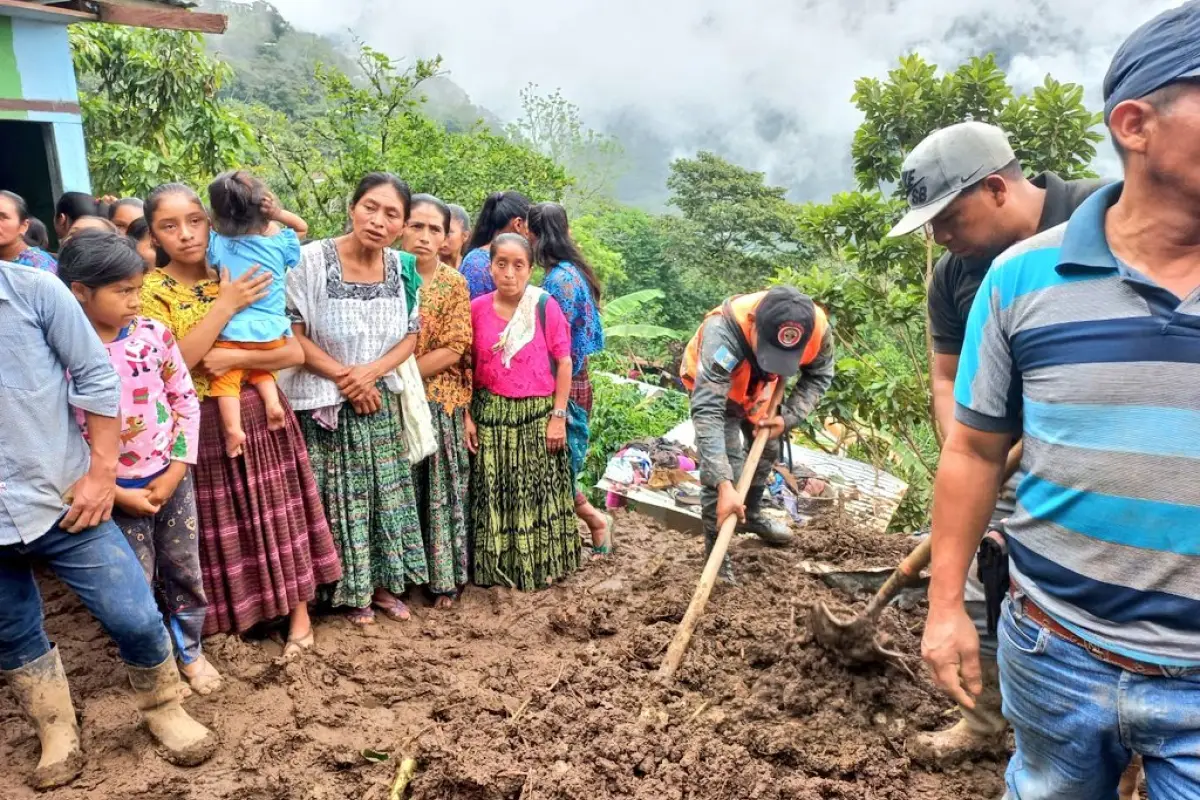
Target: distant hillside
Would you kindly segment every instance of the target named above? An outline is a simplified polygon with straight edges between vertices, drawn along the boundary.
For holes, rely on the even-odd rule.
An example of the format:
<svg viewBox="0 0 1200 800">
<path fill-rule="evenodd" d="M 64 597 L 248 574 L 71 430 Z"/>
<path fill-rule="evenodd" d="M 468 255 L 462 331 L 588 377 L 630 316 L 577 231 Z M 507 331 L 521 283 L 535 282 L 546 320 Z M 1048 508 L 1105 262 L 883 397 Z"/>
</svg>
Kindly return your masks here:
<svg viewBox="0 0 1200 800">
<path fill-rule="evenodd" d="M 207 46 L 235 69 L 235 78 L 225 90 L 229 97 L 248 102 L 257 102 L 301 120 L 313 112 L 313 69 L 320 62 L 355 75 L 357 44 L 349 32 L 340 37 L 322 36 L 294 29 L 271 3 L 260 0 L 250 3 L 241 3 L 228 0 L 202 0 L 200 6 L 203 10 L 226 14 L 230 19 L 226 34 L 207 37 Z M 466 92 L 447 77 L 437 77 L 421 86 L 426 98 L 425 112 L 452 131 L 470 128 L 481 120 L 489 127 L 499 131 L 504 125 L 494 113 L 472 103 Z"/>
</svg>

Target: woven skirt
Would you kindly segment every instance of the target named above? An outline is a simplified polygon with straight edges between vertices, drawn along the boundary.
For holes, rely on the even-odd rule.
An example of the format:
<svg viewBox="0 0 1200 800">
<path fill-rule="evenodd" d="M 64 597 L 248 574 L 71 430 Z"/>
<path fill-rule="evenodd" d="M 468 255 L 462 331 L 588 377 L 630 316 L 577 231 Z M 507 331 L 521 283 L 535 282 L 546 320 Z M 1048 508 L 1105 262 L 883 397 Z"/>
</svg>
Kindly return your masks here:
<svg viewBox="0 0 1200 800">
<path fill-rule="evenodd" d="M 448 414 L 441 403 L 431 402 L 430 407 L 433 426 L 439 446 L 436 452 L 416 466 L 414 472 L 420 518 L 429 570 L 429 590 L 436 594 L 451 594 L 469 581 L 470 460 L 465 437 L 465 408 Z"/>
<path fill-rule="evenodd" d="M 581 560 L 581 542 L 575 520 L 572 478 L 566 450 L 551 454 L 546 447 L 546 431 L 552 408 L 552 397 L 511 399 L 477 389 L 472 405 L 472 415 L 477 428 L 480 449 L 474 460 L 471 484 L 475 582 L 484 586 L 499 585 L 528 590 L 541 589 L 578 569 Z"/>
<path fill-rule="evenodd" d="M 316 423 L 311 413 L 301 413 L 300 418 L 317 482 L 343 566 L 343 578 L 333 587 L 329 598 L 333 605 L 360 608 L 369 606 L 375 590 L 380 587 L 398 595 L 411 586 L 428 582 L 428 571 L 417 508 L 412 470 L 406 455 L 400 399 L 380 383 L 381 411 L 360 417 L 347 402 L 340 408 L 337 431 L 330 431 Z"/>
<path fill-rule="evenodd" d="M 227 458 L 219 411 L 213 398 L 202 403 L 198 462 L 195 468 L 196 506 L 200 532 L 200 556 L 204 590 L 209 603 L 203 634 L 244 632 L 259 622 L 285 616 L 295 607 L 314 598 L 318 584 L 334 582 L 343 574 L 298 423 L 285 398 L 286 425 L 281 431 L 268 431 L 264 405 L 258 391 L 248 387 L 241 395 L 242 422 L 247 438 L 241 458 Z"/>
</svg>

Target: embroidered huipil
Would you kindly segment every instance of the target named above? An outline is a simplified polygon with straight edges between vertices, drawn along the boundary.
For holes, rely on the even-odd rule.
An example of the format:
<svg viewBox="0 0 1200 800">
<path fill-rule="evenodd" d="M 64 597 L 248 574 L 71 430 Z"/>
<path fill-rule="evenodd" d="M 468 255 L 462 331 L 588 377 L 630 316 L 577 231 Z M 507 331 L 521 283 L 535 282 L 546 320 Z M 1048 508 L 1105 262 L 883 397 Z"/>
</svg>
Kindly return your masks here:
<svg viewBox="0 0 1200 800">
<path fill-rule="evenodd" d="M 431 279 L 420 288 L 420 311 L 421 327 L 415 352 L 417 358 L 439 349 L 448 349 L 463 357 L 451 367 L 424 382 L 428 401 L 439 403 L 449 415 L 469 404 L 472 396 L 472 371 L 469 365 L 472 336 L 471 304 L 465 279 L 454 269 L 441 263 Z"/>
<path fill-rule="evenodd" d="M 57 274 L 57 261 L 51 254 L 39 248 L 30 246 L 23 250 L 16 258 L 13 263 L 19 264 L 32 267 Z"/>
<path fill-rule="evenodd" d="M 334 239 L 309 243 L 302 248 L 301 263 L 287 275 L 287 308 L 292 321 L 304 324 L 307 337 L 338 363 L 348 366 L 364 365 L 379 359 L 408 335 L 420 330 L 419 301 L 410 307 L 402 274 L 401 254 L 394 250 L 384 250 L 385 275 L 382 281 L 375 283 L 345 282 Z M 345 400 L 335 382 L 303 368 L 280 373 L 280 386 L 297 412 L 327 409 L 334 416 Z M 386 388 L 393 393 L 401 392 L 403 382 L 397 370 L 383 377 Z"/>
<path fill-rule="evenodd" d="M 487 248 L 476 248 L 467 253 L 462 262 L 459 269 L 467 282 L 470 298 L 473 300 L 485 294 L 496 291 L 496 287 L 490 272 L 490 256 Z"/>
<path fill-rule="evenodd" d="M 570 327 L 571 337 L 571 355 L 574 374 L 579 374 L 586 366 L 587 357 L 603 350 L 605 346 L 605 339 L 599 310 L 588 284 L 575 265 L 564 260 L 548 272 L 543 282 L 543 289 L 557 301 Z"/>
<path fill-rule="evenodd" d="M 121 381 L 120 419 L 121 425 L 118 479 L 135 480 L 154 477 L 176 460 L 193 465 L 197 461 L 200 414 L 199 400 L 177 342 L 165 325 L 149 318 L 138 317 L 113 341 L 105 345 L 111 363 Z M 84 418 L 82 412 L 76 411 L 78 423 L 84 427 Z"/>
</svg>

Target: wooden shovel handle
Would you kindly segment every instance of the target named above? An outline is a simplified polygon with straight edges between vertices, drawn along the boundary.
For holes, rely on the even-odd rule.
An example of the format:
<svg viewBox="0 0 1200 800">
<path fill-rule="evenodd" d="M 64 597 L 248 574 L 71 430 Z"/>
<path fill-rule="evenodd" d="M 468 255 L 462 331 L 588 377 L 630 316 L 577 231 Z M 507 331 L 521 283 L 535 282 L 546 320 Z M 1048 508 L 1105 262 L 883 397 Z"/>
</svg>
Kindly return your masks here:
<svg viewBox="0 0 1200 800">
<path fill-rule="evenodd" d="M 930 563 L 931 555 L 932 536 L 927 536 L 901 562 L 872 599 L 864 611 L 864 617 L 875 617 L 889 604 L 899 591 L 915 582 L 924 568 Z"/>
</svg>

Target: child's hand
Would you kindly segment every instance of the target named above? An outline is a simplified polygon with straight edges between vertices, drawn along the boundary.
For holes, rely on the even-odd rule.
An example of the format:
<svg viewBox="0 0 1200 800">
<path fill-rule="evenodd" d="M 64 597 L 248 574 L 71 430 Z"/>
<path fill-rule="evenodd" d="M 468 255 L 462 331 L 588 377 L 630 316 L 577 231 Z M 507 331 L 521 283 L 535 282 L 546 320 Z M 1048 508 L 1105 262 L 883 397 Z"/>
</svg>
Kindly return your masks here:
<svg viewBox="0 0 1200 800">
<path fill-rule="evenodd" d="M 272 192 L 268 191 L 264 197 L 260 207 L 260 211 L 268 220 L 277 221 L 279 213 L 281 209 L 277 198 Z"/>
<path fill-rule="evenodd" d="M 161 508 L 175 493 L 180 483 L 187 474 L 187 464 L 179 461 L 173 461 L 169 467 L 160 475 L 148 484 L 146 488 L 149 492 L 151 502 Z"/>
<path fill-rule="evenodd" d="M 162 504 L 153 502 L 149 488 L 129 489 L 117 487 L 116 505 L 127 514 L 138 517 L 147 517 L 157 514 Z"/>
</svg>

